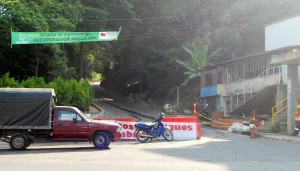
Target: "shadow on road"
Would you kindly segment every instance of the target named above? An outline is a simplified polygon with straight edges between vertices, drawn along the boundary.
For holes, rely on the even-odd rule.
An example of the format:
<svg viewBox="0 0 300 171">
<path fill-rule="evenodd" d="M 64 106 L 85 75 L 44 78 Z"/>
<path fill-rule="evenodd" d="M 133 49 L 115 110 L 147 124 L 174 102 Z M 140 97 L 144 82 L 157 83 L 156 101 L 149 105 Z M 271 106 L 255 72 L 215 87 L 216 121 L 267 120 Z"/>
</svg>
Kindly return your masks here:
<svg viewBox="0 0 300 171">
<path fill-rule="evenodd" d="M 31 148 L 29 146 L 28 149 L 19 151 L 12 150 L 8 147 L 7 149 L 0 149 L 0 156 L 3 155 L 20 155 L 35 154 L 44 153 L 42 154 L 49 153 L 66 153 L 73 152 L 71 153 L 78 152 L 89 152 L 106 151 L 111 149 L 109 148 L 101 150 L 97 149 L 96 150 L 93 146 L 87 147 L 58 147 L 60 146 L 55 147 L 51 147 L 47 146 L 47 147 L 40 146 L 36 146 Z"/>
</svg>

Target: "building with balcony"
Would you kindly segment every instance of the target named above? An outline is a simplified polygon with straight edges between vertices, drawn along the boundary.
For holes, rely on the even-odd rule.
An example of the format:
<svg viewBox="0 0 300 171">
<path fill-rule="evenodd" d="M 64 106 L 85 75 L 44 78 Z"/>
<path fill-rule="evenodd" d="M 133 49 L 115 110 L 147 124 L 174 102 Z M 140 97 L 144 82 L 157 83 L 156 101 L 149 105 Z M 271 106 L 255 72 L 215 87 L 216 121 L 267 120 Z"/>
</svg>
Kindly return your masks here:
<svg viewBox="0 0 300 171">
<path fill-rule="evenodd" d="M 287 109 L 283 118 L 287 123 L 287 130 L 290 135 L 293 130 L 293 122 L 292 115 L 295 108 L 298 103 L 297 99 L 298 95 L 299 79 L 300 50 L 300 16 L 297 16 L 275 22 L 265 27 L 265 52 L 250 55 L 222 62 L 207 66 L 202 72 L 200 96 L 209 113 L 218 110 L 224 111 L 224 116 L 233 116 L 240 117 L 244 114 L 250 116 L 254 109 L 257 113 L 270 115 L 272 112 L 272 107 L 283 99 L 287 98 L 286 104 Z"/>
</svg>

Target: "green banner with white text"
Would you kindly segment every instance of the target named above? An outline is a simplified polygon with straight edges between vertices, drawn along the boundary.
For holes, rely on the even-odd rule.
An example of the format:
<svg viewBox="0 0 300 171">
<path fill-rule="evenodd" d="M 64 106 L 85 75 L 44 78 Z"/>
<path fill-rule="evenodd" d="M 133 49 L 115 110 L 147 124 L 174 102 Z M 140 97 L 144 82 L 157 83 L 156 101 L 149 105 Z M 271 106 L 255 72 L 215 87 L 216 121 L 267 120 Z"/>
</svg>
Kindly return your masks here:
<svg viewBox="0 0 300 171">
<path fill-rule="evenodd" d="M 11 43 L 12 45 L 17 44 L 48 44 L 63 43 L 84 42 L 108 41 L 110 41 L 117 40 L 119 35 L 119 31 L 110 31 L 108 32 L 11 32 Z"/>
</svg>

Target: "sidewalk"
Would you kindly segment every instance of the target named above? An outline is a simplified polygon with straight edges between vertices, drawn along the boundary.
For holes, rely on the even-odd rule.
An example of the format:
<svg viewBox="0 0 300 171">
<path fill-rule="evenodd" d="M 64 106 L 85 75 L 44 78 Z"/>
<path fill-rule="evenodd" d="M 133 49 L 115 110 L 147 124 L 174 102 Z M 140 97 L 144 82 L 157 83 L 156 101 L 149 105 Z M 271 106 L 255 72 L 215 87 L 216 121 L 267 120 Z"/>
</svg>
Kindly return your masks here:
<svg viewBox="0 0 300 171">
<path fill-rule="evenodd" d="M 294 143 L 300 144 L 300 135 L 296 136 L 292 136 L 279 134 L 271 133 L 262 133 L 258 132 L 257 135 L 262 138 L 271 139 L 271 140 L 280 141 Z"/>
</svg>

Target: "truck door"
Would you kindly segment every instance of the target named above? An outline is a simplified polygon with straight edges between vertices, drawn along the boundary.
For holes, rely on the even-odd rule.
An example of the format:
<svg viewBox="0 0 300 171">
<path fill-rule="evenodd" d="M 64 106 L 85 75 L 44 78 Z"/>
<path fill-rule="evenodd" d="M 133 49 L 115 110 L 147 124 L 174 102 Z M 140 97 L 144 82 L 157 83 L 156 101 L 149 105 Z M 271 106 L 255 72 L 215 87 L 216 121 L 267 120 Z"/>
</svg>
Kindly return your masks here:
<svg viewBox="0 0 300 171">
<path fill-rule="evenodd" d="M 87 139 L 89 138 L 88 133 L 89 127 L 87 122 L 75 111 L 71 109 L 58 109 L 58 117 L 56 122 L 54 122 L 54 138 L 64 139 L 68 140 L 77 139 Z"/>
</svg>

